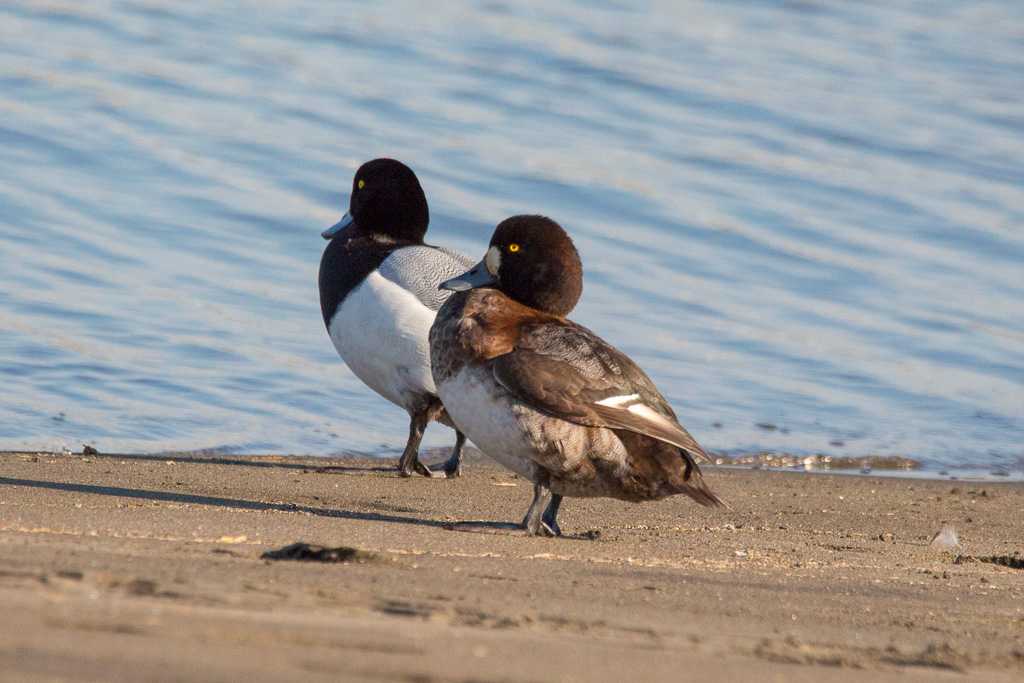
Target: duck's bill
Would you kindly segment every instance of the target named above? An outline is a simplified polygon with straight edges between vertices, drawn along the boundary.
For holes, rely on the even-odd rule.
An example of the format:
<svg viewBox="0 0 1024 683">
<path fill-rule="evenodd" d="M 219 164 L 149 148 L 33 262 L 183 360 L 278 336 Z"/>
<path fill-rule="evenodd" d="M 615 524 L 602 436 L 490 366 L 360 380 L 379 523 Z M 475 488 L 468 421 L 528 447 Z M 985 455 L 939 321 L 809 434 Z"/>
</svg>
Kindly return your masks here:
<svg viewBox="0 0 1024 683">
<path fill-rule="evenodd" d="M 321 233 L 324 239 L 329 240 L 345 229 L 354 224 L 354 220 L 350 213 L 346 213 L 337 223 Z"/>
<path fill-rule="evenodd" d="M 497 282 L 496 277 L 490 273 L 484 261 L 481 261 L 468 271 L 461 275 L 443 282 L 439 285 L 439 289 L 444 289 L 454 291 L 465 291 L 481 287 L 485 287 L 493 285 Z"/>
</svg>

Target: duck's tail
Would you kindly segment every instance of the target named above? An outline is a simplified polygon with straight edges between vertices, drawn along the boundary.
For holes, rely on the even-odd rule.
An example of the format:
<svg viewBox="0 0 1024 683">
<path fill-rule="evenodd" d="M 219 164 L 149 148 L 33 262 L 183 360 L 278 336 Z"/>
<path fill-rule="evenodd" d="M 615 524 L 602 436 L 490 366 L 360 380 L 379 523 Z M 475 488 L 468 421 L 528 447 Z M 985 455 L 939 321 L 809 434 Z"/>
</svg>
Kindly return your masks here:
<svg viewBox="0 0 1024 683">
<path fill-rule="evenodd" d="M 727 509 L 732 508 L 715 494 L 704 481 L 699 467 L 691 456 L 684 450 L 680 449 L 680 454 L 684 461 L 685 467 L 683 478 L 684 483 L 680 492 L 688 496 L 699 504 L 709 507 L 723 507 Z"/>
</svg>

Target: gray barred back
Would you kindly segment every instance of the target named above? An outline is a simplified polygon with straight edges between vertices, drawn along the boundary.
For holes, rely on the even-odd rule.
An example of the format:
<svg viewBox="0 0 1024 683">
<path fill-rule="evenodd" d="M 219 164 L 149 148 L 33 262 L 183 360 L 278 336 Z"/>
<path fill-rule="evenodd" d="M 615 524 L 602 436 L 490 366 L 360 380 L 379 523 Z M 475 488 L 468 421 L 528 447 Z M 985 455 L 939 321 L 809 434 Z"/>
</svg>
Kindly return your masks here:
<svg viewBox="0 0 1024 683">
<path fill-rule="evenodd" d="M 433 311 L 437 311 L 453 292 L 438 289 L 438 285 L 443 281 L 464 273 L 475 264 L 472 260 L 456 252 L 444 248 L 425 245 L 415 245 L 398 248 L 389 255 L 378 268 L 380 275 L 413 294 L 420 302 Z"/>
</svg>

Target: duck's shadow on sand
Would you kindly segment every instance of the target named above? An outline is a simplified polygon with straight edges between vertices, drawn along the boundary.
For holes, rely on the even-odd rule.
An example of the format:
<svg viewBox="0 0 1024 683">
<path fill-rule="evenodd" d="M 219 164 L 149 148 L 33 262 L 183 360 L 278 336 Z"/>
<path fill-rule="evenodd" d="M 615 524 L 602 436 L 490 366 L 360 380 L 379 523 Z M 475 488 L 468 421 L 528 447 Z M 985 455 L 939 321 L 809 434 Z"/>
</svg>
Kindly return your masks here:
<svg viewBox="0 0 1024 683">
<path fill-rule="evenodd" d="M 435 520 L 373 512 L 334 509 L 289 503 L 259 501 L 174 492 L 87 484 L 0 477 L 0 486 L 20 486 L 40 489 L 183 504 L 211 506 L 241 510 L 291 512 L 302 513 L 332 518 L 403 524 L 451 530 L 477 526 L 477 531 L 487 533 L 487 529 L 493 529 L 492 533 L 508 533 L 515 525 L 503 522 L 470 520 L 454 523 L 450 521 Z M 316 472 L 379 473 L 397 474 L 396 468 L 365 465 L 319 467 L 294 463 L 260 462 L 190 456 L 174 460 L 181 464 L 194 463 L 259 467 L 278 467 Z M 166 456 L 138 455 L 102 455 L 93 457 L 105 457 L 129 460 L 165 461 L 173 458 Z M 562 538 L 592 539 L 587 533 L 580 536 L 567 535 Z"/>
<path fill-rule="evenodd" d="M 445 528 L 449 523 L 441 521 L 398 516 L 379 513 L 339 510 L 301 505 L 290 503 L 276 503 L 181 493 L 107 486 L 56 482 L 0 477 L 0 486 L 7 485 L 99 495 L 103 495 L 163 502 L 212 506 L 242 510 L 295 512 L 335 518 L 397 523 Z"/>
<path fill-rule="evenodd" d="M 216 465 L 296 470 L 320 473 L 344 473 L 359 474 L 382 473 L 397 473 L 397 467 L 393 465 L 371 465 L 365 464 L 343 465 L 322 465 L 305 462 L 284 462 L 267 459 L 242 459 L 220 456 L 205 456 L 190 454 L 110 454 L 102 453 L 87 456 L 91 458 L 101 458 L 121 460 L 150 461 L 173 461 L 184 464 L 190 463 Z"/>
</svg>

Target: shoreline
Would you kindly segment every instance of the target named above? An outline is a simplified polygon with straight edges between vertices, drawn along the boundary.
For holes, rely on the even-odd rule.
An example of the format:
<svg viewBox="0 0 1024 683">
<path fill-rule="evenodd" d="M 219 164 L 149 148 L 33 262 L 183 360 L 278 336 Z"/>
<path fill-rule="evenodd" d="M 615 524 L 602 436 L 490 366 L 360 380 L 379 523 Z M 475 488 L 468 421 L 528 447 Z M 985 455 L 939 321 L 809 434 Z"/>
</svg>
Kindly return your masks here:
<svg viewBox="0 0 1024 683">
<path fill-rule="evenodd" d="M 1017 463 L 1018 469 L 1005 465 L 938 467 L 905 456 L 891 455 L 846 456 L 804 455 L 773 451 L 730 455 L 712 453 L 715 466 L 722 469 L 858 476 L 869 476 L 953 482 L 1024 482 L 1024 457 Z M 220 460 L 236 458 L 274 458 L 283 457 L 388 462 L 398 457 L 391 450 L 380 453 L 340 453 L 325 455 L 276 454 L 231 452 L 214 448 L 196 450 L 117 453 L 101 453 L 91 446 L 85 446 L 92 451 L 62 452 L 43 449 L 0 450 L 0 457 L 25 453 L 53 457 L 78 456 L 94 454 L 112 457 L 167 459 L 180 458 L 194 459 L 207 458 Z M 444 460 L 450 450 L 445 447 L 424 448 L 421 454 L 425 460 Z M 489 459 L 474 446 L 467 445 L 464 452 L 484 460 Z"/>
<path fill-rule="evenodd" d="M 705 479 L 734 509 L 709 511 L 679 497 L 639 506 L 607 499 L 567 499 L 560 519 L 567 538 L 549 539 L 451 530 L 453 521 L 517 521 L 531 495 L 526 481 L 471 453 L 462 478 L 449 481 L 399 478 L 391 460 L 289 456 L 79 455 L 0 453 L 0 597 L 19 618 L 0 621 L 0 680 L 297 680 L 620 680 L 628 676 L 671 681 L 683 670 L 715 680 L 728 676 L 796 680 L 1017 680 L 1024 670 L 1024 484 L 1002 481 L 976 482 L 705 467 Z M 296 543 L 312 544 L 300 552 L 340 562 L 263 559 Z M 930 546 L 931 537 L 953 525 L 961 546 L 943 549 Z"/>
</svg>

